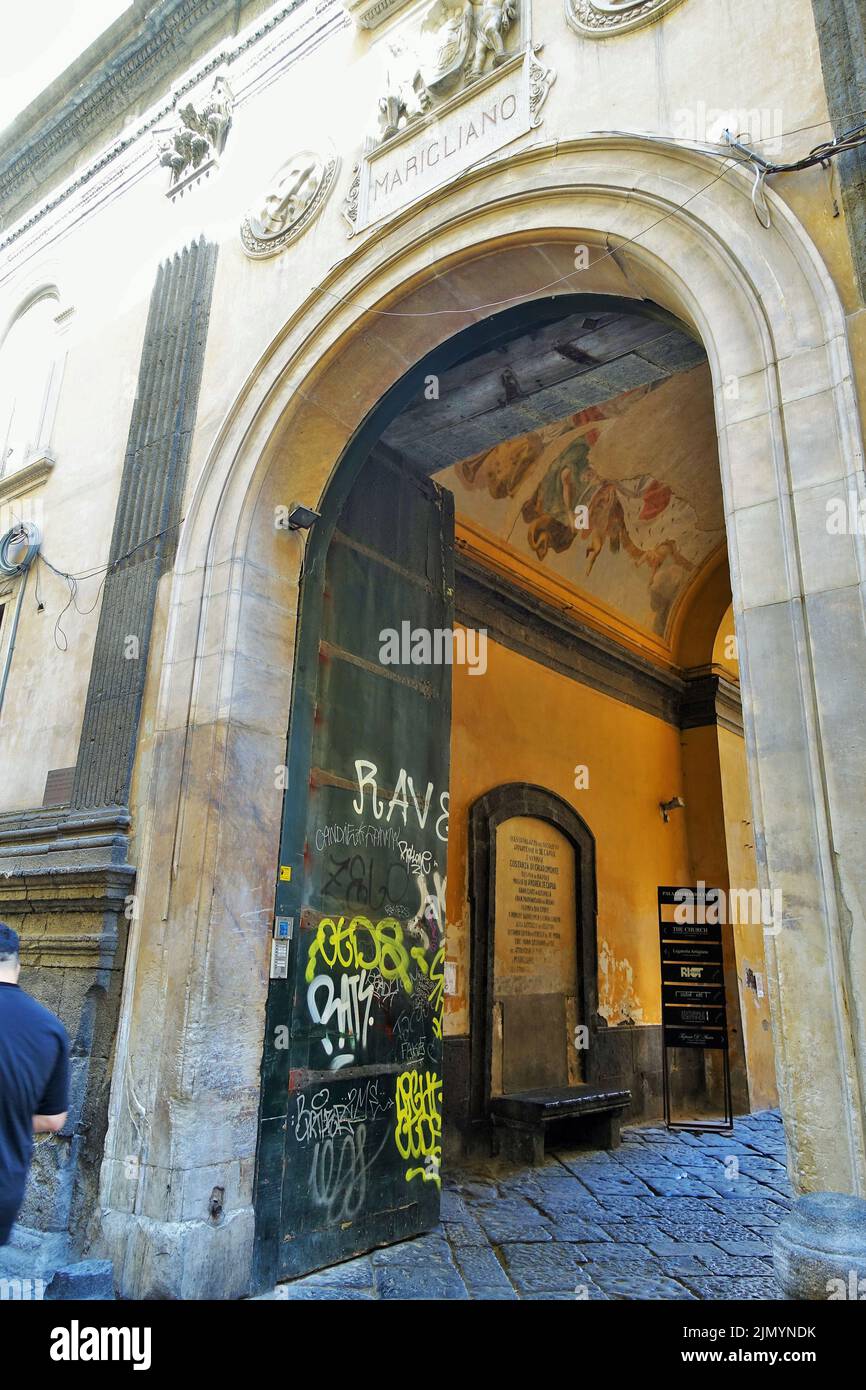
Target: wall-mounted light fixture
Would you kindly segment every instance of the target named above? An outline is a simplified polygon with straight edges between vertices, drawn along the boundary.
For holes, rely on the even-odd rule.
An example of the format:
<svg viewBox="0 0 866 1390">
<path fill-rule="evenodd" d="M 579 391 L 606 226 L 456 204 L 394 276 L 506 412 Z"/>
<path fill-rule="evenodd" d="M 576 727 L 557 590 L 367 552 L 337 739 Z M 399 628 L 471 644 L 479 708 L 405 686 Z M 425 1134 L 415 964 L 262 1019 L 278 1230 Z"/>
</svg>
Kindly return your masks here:
<svg viewBox="0 0 866 1390">
<path fill-rule="evenodd" d="M 664 822 L 668 824 L 670 817 L 670 811 L 685 809 L 685 801 L 679 796 L 675 796 L 669 800 L 659 803 L 659 808 Z"/>
<path fill-rule="evenodd" d="M 293 502 L 288 509 L 287 524 L 289 530 L 309 530 L 320 517 L 320 513 L 298 502 Z"/>
</svg>

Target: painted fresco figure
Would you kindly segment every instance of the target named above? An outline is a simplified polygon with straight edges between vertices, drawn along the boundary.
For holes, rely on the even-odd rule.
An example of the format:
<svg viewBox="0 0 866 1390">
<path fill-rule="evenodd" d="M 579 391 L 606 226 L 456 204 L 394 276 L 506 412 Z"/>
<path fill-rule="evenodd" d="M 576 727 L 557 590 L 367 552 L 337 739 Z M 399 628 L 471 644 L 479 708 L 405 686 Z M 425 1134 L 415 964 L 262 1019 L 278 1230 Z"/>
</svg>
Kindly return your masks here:
<svg viewBox="0 0 866 1390">
<path fill-rule="evenodd" d="M 592 498 L 599 480 L 590 463 L 590 448 L 599 435 L 591 430 L 587 435 L 570 442 L 554 461 L 532 495 L 522 507 L 522 519 L 529 524 L 528 542 L 540 560 L 551 550 L 559 554 L 570 548 L 579 533 L 575 528 L 575 508 L 580 505 L 592 506 Z"/>
<path fill-rule="evenodd" d="M 474 490 L 486 488 L 492 498 L 497 500 L 514 496 L 532 466 L 546 447 L 544 433 L 533 432 L 516 439 L 507 440 L 458 463 L 455 468 L 458 476 L 465 486 Z"/>
</svg>

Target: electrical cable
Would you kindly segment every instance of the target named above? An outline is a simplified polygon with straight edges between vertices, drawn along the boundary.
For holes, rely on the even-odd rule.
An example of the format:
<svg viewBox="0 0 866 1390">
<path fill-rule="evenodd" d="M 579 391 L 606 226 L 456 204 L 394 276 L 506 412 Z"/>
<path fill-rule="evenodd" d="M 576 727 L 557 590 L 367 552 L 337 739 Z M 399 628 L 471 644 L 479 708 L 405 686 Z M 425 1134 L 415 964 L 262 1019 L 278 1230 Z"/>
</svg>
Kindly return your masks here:
<svg viewBox="0 0 866 1390">
<path fill-rule="evenodd" d="M 800 160 L 787 163 L 776 163 L 766 160 L 754 150 L 734 137 L 728 129 L 724 133 L 727 144 L 745 157 L 754 170 L 754 182 L 752 192 L 752 202 L 757 219 L 765 229 L 769 229 L 771 222 L 770 213 L 765 196 L 765 184 L 768 176 L 779 173 L 804 171 L 809 168 L 819 166 L 827 169 L 831 160 L 841 154 L 852 151 L 866 144 L 866 123 L 861 123 L 831 140 L 819 144 Z"/>
<path fill-rule="evenodd" d="M 54 632 L 55 647 L 62 652 L 68 651 L 68 637 L 62 626 L 62 619 L 71 606 L 82 616 L 87 616 L 94 611 L 109 574 L 139 550 L 156 540 L 179 528 L 183 521 L 182 517 L 178 522 L 142 540 L 129 550 L 107 565 L 94 567 L 90 570 L 72 573 L 61 570 L 40 552 L 37 558 L 55 575 L 66 582 L 70 593 L 69 599 L 55 621 Z M 103 576 L 90 608 L 81 608 L 78 603 L 79 581 L 96 577 L 99 573 Z M 63 646 L 58 639 L 58 635 L 63 641 Z M 38 574 L 37 576 L 37 598 L 38 596 Z"/>
</svg>

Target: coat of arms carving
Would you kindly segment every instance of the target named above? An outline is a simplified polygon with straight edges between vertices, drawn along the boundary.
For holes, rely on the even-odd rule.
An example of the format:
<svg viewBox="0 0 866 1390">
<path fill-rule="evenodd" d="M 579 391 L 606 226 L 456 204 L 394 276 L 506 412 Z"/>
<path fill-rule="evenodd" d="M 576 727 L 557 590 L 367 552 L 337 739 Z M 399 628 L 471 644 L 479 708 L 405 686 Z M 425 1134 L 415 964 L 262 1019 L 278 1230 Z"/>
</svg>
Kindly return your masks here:
<svg viewBox="0 0 866 1390">
<path fill-rule="evenodd" d="M 683 0 L 565 0 L 566 15 L 569 25 L 580 33 L 592 37 L 600 37 L 637 28 L 660 18 L 665 13 L 680 4 Z"/>
<path fill-rule="evenodd" d="M 424 11 L 419 24 L 417 19 L 385 43 L 384 83 L 378 103 L 376 139 L 385 141 L 417 117 L 430 111 L 438 102 L 467 87 L 514 56 L 519 47 L 520 0 L 435 0 Z"/>
<path fill-rule="evenodd" d="M 247 254 L 258 259 L 276 254 L 303 232 L 320 210 L 334 182 L 337 170 L 337 156 L 306 149 L 296 153 L 280 167 L 242 222 L 241 239 Z"/>
</svg>

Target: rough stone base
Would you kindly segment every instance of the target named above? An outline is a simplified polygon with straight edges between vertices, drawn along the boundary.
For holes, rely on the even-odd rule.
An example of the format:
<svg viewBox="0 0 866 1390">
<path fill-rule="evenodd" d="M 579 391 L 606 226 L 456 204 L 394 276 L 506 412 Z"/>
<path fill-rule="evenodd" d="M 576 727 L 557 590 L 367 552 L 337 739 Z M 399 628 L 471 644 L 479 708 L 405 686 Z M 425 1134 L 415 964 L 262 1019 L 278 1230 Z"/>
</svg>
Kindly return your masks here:
<svg viewBox="0 0 866 1390">
<path fill-rule="evenodd" d="M 11 1242 L 0 1249 L 0 1300 L 28 1301 L 33 1300 L 113 1300 L 115 1296 L 113 1266 L 109 1260 L 75 1260 L 70 1250 L 70 1241 L 67 1233 L 43 1233 L 17 1224 L 13 1229 Z"/>
<path fill-rule="evenodd" d="M 776 1232 L 773 1242 L 773 1259 L 777 1277 L 788 1299 L 820 1301 L 866 1298 L 866 1200 L 846 1194 L 828 1192 L 811 1194 L 801 1197 Z"/>
<path fill-rule="evenodd" d="M 104 1214 L 101 1247 L 115 1259 L 120 1296 L 137 1299 L 158 1298 L 187 1300 L 210 1299 L 234 1299 L 249 1294 L 251 1288 L 254 1236 L 254 1213 L 251 1207 L 234 1212 L 216 1225 L 202 1221 L 160 1222 L 130 1213 L 112 1212 Z"/>
</svg>

